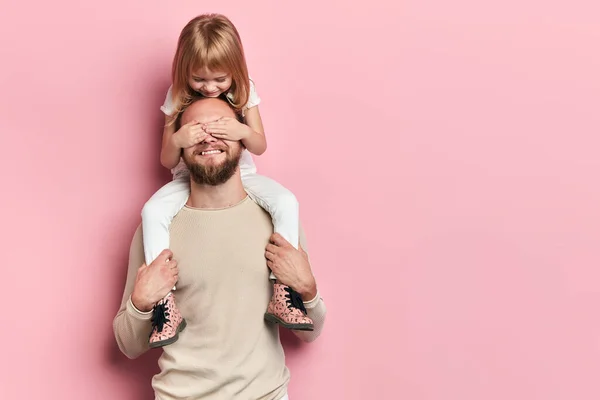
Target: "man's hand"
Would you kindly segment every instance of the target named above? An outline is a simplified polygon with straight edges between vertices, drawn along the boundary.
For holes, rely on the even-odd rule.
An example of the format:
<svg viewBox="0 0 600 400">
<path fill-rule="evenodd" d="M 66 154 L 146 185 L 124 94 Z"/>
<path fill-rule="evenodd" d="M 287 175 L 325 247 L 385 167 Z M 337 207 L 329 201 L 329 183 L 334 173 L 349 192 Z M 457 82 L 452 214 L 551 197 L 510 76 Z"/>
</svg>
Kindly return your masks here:
<svg viewBox="0 0 600 400">
<path fill-rule="evenodd" d="M 144 263 L 138 270 L 133 291 L 131 297 L 133 305 L 139 310 L 143 312 L 151 311 L 154 305 L 160 300 L 165 297 L 174 286 L 178 279 L 178 271 L 177 262 L 172 259 L 173 253 L 167 249 L 162 251 L 156 259 L 147 267 Z"/>
<path fill-rule="evenodd" d="M 308 256 L 300 245 L 300 250 L 297 250 L 279 234 L 276 233 L 271 236 L 270 242 L 266 248 L 265 255 L 267 259 L 267 265 L 273 271 L 279 282 L 290 287 L 299 293 L 305 302 L 314 298 L 317 294 L 316 282 L 311 270 L 310 264 L 308 260 Z"/>
<path fill-rule="evenodd" d="M 177 148 L 184 149 L 195 145 L 205 140 L 208 135 L 204 129 L 203 125 L 194 120 L 180 127 L 178 131 L 174 133 L 172 137 L 173 143 Z"/>
<path fill-rule="evenodd" d="M 222 140 L 239 141 L 246 139 L 252 134 L 252 129 L 247 125 L 240 122 L 235 118 L 229 117 L 222 117 L 217 120 L 204 125 L 205 131 L 214 137 Z"/>
</svg>

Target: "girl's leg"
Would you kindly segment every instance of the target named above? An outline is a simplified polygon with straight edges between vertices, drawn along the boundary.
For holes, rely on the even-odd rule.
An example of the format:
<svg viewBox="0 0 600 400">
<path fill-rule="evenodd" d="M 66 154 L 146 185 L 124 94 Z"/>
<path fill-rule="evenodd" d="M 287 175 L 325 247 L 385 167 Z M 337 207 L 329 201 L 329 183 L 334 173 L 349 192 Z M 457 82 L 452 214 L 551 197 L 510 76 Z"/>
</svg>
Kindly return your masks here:
<svg viewBox="0 0 600 400">
<path fill-rule="evenodd" d="M 172 220 L 185 204 L 189 196 L 190 190 L 188 176 L 182 176 L 168 183 L 156 192 L 143 207 L 142 214 L 142 231 L 144 252 L 147 266 L 151 264 L 162 251 L 170 247 L 170 239 L 169 228 Z M 180 332 L 185 328 L 186 323 L 178 309 L 173 294 L 169 293 L 165 298 L 155 305 L 152 318 L 153 329 L 149 340 L 150 348 L 165 346 L 176 341 Z"/>
<path fill-rule="evenodd" d="M 176 214 L 180 211 L 188 200 L 190 191 L 189 178 L 185 176 L 176 179 L 168 183 L 161 188 L 147 201 L 142 210 L 142 225 L 143 243 L 146 265 L 150 265 L 162 251 L 169 248 L 170 242 L 169 228 L 172 220 Z"/>
<path fill-rule="evenodd" d="M 242 181 L 246 190 L 251 198 L 271 215 L 274 228 L 274 232 L 278 233 L 297 249 L 299 248 L 299 204 L 294 194 L 282 185 L 270 178 L 253 173 L 242 173 Z M 313 330 L 312 320 L 308 317 L 302 301 L 299 294 L 291 288 L 276 281 L 275 275 L 271 271 L 270 278 L 274 283 L 274 293 L 266 312 L 265 317 L 268 321 L 279 323 L 286 328 L 301 330 Z"/>
<path fill-rule="evenodd" d="M 299 203 L 293 193 L 282 185 L 271 178 L 256 174 L 242 174 L 242 181 L 246 190 L 251 198 L 271 215 L 275 232 L 281 235 L 297 249 L 299 244 Z"/>
</svg>

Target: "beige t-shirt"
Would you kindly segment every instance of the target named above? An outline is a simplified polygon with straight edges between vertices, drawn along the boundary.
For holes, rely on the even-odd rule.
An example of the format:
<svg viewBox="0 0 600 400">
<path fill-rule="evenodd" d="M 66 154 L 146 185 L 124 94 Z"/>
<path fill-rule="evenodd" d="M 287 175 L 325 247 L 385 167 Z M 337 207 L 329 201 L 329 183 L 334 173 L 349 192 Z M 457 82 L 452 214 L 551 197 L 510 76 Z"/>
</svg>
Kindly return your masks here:
<svg viewBox="0 0 600 400">
<path fill-rule="evenodd" d="M 159 361 L 160 373 L 153 378 L 152 385 L 159 400 L 201 399 L 206 400 L 276 400 L 285 396 L 290 375 L 285 363 L 284 352 L 280 342 L 278 327 L 265 321 L 264 314 L 272 293 L 264 252 L 273 230 L 270 215 L 247 197 L 238 204 L 224 209 L 206 210 L 184 207 L 174 218 L 171 225 L 171 248 L 178 263 L 180 273 L 175 294 L 178 306 L 188 324 L 177 342 L 164 347 Z M 131 246 L 127 281 L 120 309 L 114 320 L 114 332 L 120 348 L 128 357 L 135 358 L 148 350 L 148 340 L 151 329 L 150 314 L 136 310 L 130 299 L 137 271 L 144 260 L 141 231 L 138 227 Z M 309 316 L 313 319 L 315 330 L 311 332 L 295 332 L 303 341 L 313 341 L 323 328 L 326 311 L 323 299 L 319 296 L 305 304 Z M 306 249 L 305 239 L 301 230 L 301 245 Z"/>
</svg>

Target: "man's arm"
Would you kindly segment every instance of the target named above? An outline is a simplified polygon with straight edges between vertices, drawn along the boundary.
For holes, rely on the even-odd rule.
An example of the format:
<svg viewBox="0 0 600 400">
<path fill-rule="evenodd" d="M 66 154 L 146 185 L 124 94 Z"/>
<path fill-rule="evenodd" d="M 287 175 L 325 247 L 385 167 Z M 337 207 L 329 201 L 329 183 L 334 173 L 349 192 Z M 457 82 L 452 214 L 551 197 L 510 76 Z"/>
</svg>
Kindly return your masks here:
<svg viewBox="0 0 600 400">
<path fill-rule="evenodd" d="M 144 262 L 141 225 L 136 231 L 132 241 L 130 249 L 128 270 L 126 283 L 120 308 L 113 322 L 113 328 L 115 337 L 119 348 L 128 358 L 133 359 L 138 357 L 149 349 L 148 340 L 151 330 L 151 312 L 142 312 L 136 309 L 131 301 L 131 294 L 133 290 L 138 270 Z"/>
<path fill-rule="evenodd" d="M 324 327 L 326 314 L 327 312 L 326 307 L 316 284 L 316 280 L 313 280 L 314 287 L 307 291 L 307 294 L 312 292 L 316 295 L 310 298 L 303 298 L 308 317 L 312 319 L 314 328 L 313 331 L 303 331 L 293 330 L 294 334 L 300 339 L 305 342 L 311 342 L 317 339 L 320 335 Z M 302 248 L 308 254 L 306 239 L 303 229 L 300 227 L 299 241 Z"/>
</svg>

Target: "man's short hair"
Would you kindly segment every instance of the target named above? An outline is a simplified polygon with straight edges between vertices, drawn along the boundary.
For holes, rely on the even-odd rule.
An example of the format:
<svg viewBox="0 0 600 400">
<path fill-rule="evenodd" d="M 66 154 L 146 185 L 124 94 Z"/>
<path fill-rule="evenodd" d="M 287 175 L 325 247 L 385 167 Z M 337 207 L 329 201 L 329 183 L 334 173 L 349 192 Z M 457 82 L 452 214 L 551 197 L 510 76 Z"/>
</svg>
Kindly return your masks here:
<svg viewBox="0 0 600 400">
<path fill-rule="evenodd" d="M 185 107 L 183 109 L 177 116 L 174 123 L 174 131 L 176 132 L 180 129 L 181 125 L 181 119 L 186 109 L 190 106 L 196 102 L 208 98 L 203 96 L 199 95 L 196 97 L 191 99 L 190 103 Z M 245 123 L 244 118 L 239 110 L 233 107 L 226 97 L 225 94 L 221 94 L 221 95 L 215 98 L 222 101 L 226 103 L 233 112 L 237 120 L 241 123 Z"/>
</svg>

